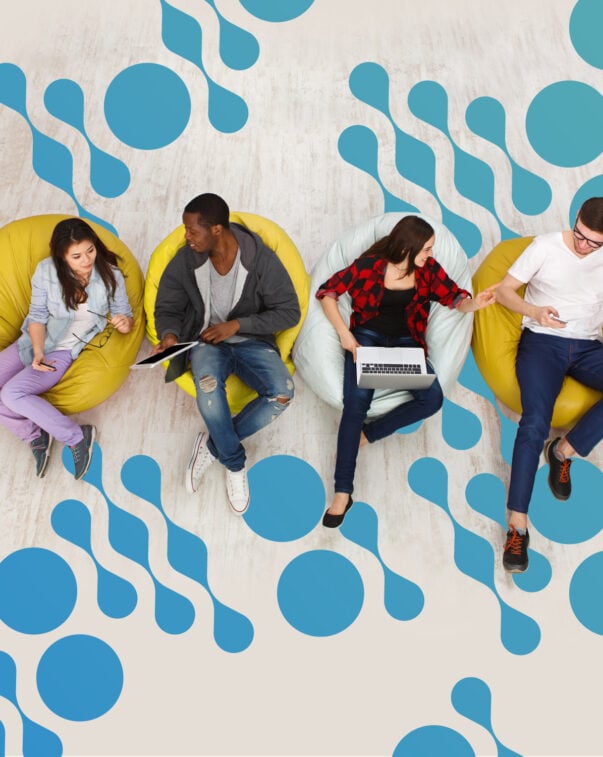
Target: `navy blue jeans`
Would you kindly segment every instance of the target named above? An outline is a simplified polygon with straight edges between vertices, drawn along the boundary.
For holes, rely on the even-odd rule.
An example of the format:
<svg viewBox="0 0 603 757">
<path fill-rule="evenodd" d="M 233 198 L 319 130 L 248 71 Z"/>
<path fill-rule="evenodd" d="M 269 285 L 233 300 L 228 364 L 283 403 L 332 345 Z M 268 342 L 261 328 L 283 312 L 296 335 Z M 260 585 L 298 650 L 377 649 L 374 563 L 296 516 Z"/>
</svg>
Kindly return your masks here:
<svg viewBox="0 0 603 757">
<path fill-rule="evenodd" d="M 208 449 L 230 471 L 240 471 L 245 465 L 245 451 L 240 441 L 257 432 L 281 414 L 287 407 L 294 394 L 294 386 L 290 375 L 277 350 L 264 341 L 249 339 L 235 343 L 222 342 L 215 345 L 202 342 L 190 350 L 190 361 L 196 389 L 197 406 L 209 432 Z M 260 395 L 248 403 L 233 419 L 226 397 L 225 381 L 231 373 L 235 375 Z"/>
<path fill-rule="evenodd" d="M 346 351 L 344 369 L 343 402 L 343 411 L 338 434 L 335 474 L 335 492 L 352 493 L 354 476 L 361 432 L 363 431 L 368 441 L 372 443 L 393 433 L 398 429 L 407 426 L 431 416 L 441 408 L 443 400 L 443 394 L 437 378 L 428 389 L 412 391 L 412 399 L 397 406 L 384 415 L 369 423 L 365 421 L 375 390 L 358 388 L 356 378 L 356 367 L 351 352 Z M 389 337 L 359 326 L 353 332 L 358 343 L 363 346 L 400 347 L 420 347 L 411 337 Z M 433 373 L 433 369 L 428 365 L 428 372 Z"/>
<path fill-rule="evenodd" d="M 537 333 L 524 329 L 520 340 L 516 362 L 516 372 L 521 392 L 522 414 L 514 444 L 511 475 L 507 505 L 510 510 L 527 513 L 540 455 L 549 433 L 554 404 L 559 393 L 565 376 L 570 376 L 585 385 L 603 391 L 603 344 L 596 340 L 573 339 Z M 565 437 L 580 456 L 587 456 L 603 437 L 603 400 L 595 404 Z"/>
</svg>

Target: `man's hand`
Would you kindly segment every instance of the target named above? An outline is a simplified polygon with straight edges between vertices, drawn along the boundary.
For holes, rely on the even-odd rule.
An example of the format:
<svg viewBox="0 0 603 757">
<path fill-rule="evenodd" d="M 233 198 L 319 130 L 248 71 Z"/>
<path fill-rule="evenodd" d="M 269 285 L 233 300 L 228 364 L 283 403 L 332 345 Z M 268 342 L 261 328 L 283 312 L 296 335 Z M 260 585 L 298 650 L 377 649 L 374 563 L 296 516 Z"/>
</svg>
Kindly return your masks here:
<svg viewBox="0 0 603 757">
<path fill-rule="evenodd" d="M 177 337 L 173 334 L 167 334 L 152 350 L 150 354 L 154 355 L 162 352 L 169 347 L 172 346 L 178 342 Z"/>
<path fill-rule="evenodd" d="M 237 333 L 241 327 L 237 319 L 213 325 L 202 331 L 200 337 L 202 341 L 213 344 L 217 344 Z"/>
<path fill-rule="evenodd" d="M 564 321 L 559 320 L 559 313 L 554 307 L 548 306 L 543 306 L 539 307 L 534 307 L 534 311 L 532 318 L 538 322 L 540 326 L 551 328 L 565 328 L 566 324 Z"/>
</svg>

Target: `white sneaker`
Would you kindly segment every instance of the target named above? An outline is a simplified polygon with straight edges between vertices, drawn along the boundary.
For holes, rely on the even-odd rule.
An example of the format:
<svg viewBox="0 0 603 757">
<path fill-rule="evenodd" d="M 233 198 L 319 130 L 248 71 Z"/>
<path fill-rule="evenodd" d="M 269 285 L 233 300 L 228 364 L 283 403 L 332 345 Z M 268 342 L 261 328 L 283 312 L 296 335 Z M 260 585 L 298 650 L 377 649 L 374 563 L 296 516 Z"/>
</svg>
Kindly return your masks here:
<svg viewBox="0 0 603 757">
<path fill-rule="evenodd" d="M 199 432 L 196 438 L 193 448 L 190 460 L 187 467 L 185 481 L 186 488 L 189 493 L 195 493 L 198 489 L 202 478 L 205 472 L 216 459 L 207 447 L 208 435 L 206 432 Z"/>
<path fill-rule="evenodd" d="M 250 498 L 247 477 L 247 473 L 245 468 L 238 471 L 234 471 L 226 470 L 226 483 L 228 498 L 232 509 L 236 514 L 240 515 L 244 514 L 248 507 Z"/>
</svg>

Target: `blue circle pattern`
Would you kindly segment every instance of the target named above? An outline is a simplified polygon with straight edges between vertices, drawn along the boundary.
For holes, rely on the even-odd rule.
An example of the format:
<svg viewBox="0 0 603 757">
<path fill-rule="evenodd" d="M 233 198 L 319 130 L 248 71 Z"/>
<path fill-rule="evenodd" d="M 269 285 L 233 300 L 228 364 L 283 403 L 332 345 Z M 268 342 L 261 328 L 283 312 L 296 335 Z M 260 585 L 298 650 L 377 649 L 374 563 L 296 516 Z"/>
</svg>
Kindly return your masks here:
<svg viewBox="0 0 603 757">
<path fill-rule="evenodd" d="M 569 29 L 571 40 L 578 54 L 588 63 L 598 68 L 603 68 L 603 47 L 601 43 L 601 30 L 603 26 L 603 3 L 599 0 L 579 0 L 574 8 L 571 16 Z"/>
<path fill-rule="evenodd" d="M 111 647 L 103 641 L 95 637 L 86 635 L 74 635 L 60 639 L 48 648 L 39 662 L 37 672 L 37 684 L 40 695 L 47 707 L 60 717 L 74 721 L 88 721 L 102 716 L 113 706 L 121 694 L 123 683 L 123 670 L 118 657 Z"/>
<path fill-rule="evenodd" d="M 277 0 L 240 0 L 241 5 L 251 14 L 265 21 L 274 22 L 282 22 L 289 21 L 300 16 L 307 11 L 309 7 L 313 4 L 314 0 Z"/>
<path fill-rule="evenodd" d="M 0 619 L 13 630 L 28 634 L 39 634 L 48 632 L 57 628 L 69 617 L 75 605 L 77 594 L 77 586 L 74 574 L 69 566 L 60 556 L 49 550 L 40 548 L 26 548 L 9 554 L 0 564 Z"/>
<path fill-rule="evenodd" d="M 565 167 L 574 167 L 584 165 L 595 159 L 601 154 L 603 126 L 603 96 L 593 87 L 577 81 L 560 81 L 545 87 L 534 97 L 527 111 L 526 122 L 527 136 L 534 150 L 545 160 L 554 165 Z"/>
<path fill-rule="evenodd" d="M 433 757 L 437 755 L 448 757 L 475 757 L 475 753 L 472 747 L 461 734 L 447 727 L 436 725 L 429 725 L 411 731 L 399 742 L 393 753 L 393 757 Z"/>
<path fill-rule="evenodd" d="M 585 627 L 596 634 L 603 635 L 603 604 L 600 599 L 603 594 L 603 552 L 599 552 L 592 555 L 582 562 L 575 572 L 570 583 L 569 596 L 571 607 L 577 618 Z"/>
<path fill-rule="evenodd" d="M 131 147 L 146 150 L 158 149 L 176 140 L 183 132 L 189 120 L 191 111 L 191 101 L 187 88 L 179 76 L 166 67 L 152 63 L 141 63 L 129 67 L 120 72 L 109 85 L 105 95 L 104 108 L 108 125 L 117 138 Z"/>
<path fill-rule="evenodd" d="M 349 627 L 356 619 L 362 607 L 364 599 L 364 586 L 359 572 L 349 560 L 337 553 L 326 550 L 314 550 L 302 554 L 292 560 L 283 571 L 278 583 L 277 596 L 280 609 L 287 622 L 300 632 L 313 636 L 322 637 L 337 634 Z"/>
<path fill-rule="evenodd" d="M 250 506 L 244 518 L 248 526 L 261 537 L 277 542 L 291 541 L 303 537 L 315 527 L 321 516 L 325 500 L 325 491 L 320 477 L 311 465 L 296 457 L 283 455 L 267 457 L 255 464 L 249 471 L 251 498 Z"/>
</svg>

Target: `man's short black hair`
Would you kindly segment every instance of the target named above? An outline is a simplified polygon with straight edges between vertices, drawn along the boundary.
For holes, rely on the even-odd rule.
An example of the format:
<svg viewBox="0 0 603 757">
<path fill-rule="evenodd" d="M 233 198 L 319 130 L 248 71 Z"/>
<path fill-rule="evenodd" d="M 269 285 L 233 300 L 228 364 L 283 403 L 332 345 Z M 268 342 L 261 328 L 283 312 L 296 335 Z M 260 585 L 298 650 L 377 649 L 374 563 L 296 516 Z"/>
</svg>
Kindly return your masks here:
<svg viewBox="0 0 603 757">
<path fill-rule="evenodd" d="M 189 213 L 198 214 L 204 222 L 214 225 L 221 225 L 225 228 L 229 228 L 229 208 L 226 202 L 218 195 L 211 193 L 204 193 L 196 197 L 187 204 L 183 213 Z"/>
<path fill-rule="evenodd" d="M 578 217 L 583 224 L 590 230 L 603 234 L 603 197 L 594 197 L 585 201 L 578 212 Z"/>
</svg>

